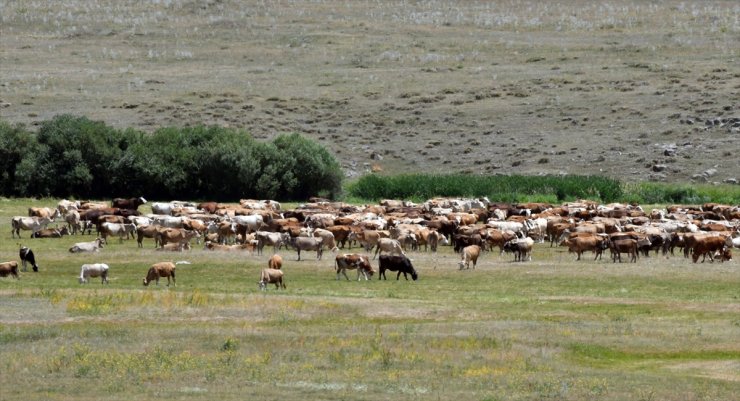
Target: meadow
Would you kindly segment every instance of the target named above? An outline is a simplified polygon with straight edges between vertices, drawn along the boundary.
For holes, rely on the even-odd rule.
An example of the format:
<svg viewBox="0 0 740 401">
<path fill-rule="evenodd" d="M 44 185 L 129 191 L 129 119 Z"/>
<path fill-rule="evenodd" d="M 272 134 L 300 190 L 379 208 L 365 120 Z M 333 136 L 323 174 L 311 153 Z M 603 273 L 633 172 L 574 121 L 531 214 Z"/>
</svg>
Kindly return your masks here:
<svg viewBox="0 0 740 401">
<path fill-rule="evenodd" d="M 160 253 L 148 239 L 140 250 L 134 241 L 113 241 L 97 254 L 71 254 L 66 250 L 74 241 L 91 240 L 92 236 L 51 239 L 10 238 L 10 217 L 25 214 L 28 206 L 55 206 L 56 200 L 0 199 L 0 260 L 17 260 L 18 242 L 34 249 L 41 272 L 23 272 L 20 280 L 0 277 L 0 400 L 171 399 L 336 399 L 397 400 L 420 399 L 508 400 L 731 400 L 740 398 L 740 276 L 736 262 L 694 264 L 680 256 L 640 258 L 637 263 L 614 264 L 606 259 L 578 261 L 562 249 L 537 244 L 531 262 L 515 263 L 509 255 L 485 254 L 475 270 L 458 271 L 458 257 L 446 246 L 437 254 L 413 252 L 410 256 L 420 275 L 419 281 L 336 280 L 330 251 L 318 262 L 309 254 L 297 263 L 295 251 L 284 251 L 287 290 L 258 291 L 256 281 L 269 255 L 218 254 L 197 247 L 183 254 Z M 141 282 L 150 263 L 187 260 L 191 265 L 178 265 L 177 286 L 142 286 Z M 109 286 L 96 279 L 83 286 L 76 281 L 81 263 L 104 262 L 112 267 Z"/>
</svg>

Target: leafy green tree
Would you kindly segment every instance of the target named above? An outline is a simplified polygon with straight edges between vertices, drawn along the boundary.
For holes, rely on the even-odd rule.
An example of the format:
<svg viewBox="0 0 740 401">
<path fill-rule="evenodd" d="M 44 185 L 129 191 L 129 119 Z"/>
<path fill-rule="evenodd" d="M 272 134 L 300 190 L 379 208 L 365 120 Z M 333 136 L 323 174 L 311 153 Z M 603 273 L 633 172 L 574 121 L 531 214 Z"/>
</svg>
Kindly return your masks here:
<svg viewBox="0 0 740 401">
<path fill-rule="evenodd" d="M 316 195 L 321 195 L 333 198 L 339 195 L 341 189 L 342 173 L 340 165 L 332 155 L 323 147 L 317 143 L 305 138 L 297 133 L 278 136 L 273 142 L 284 156 L 294 161 L 292 168 L 292 174 L 297 181 L 295 186 L 291 192 L 295 199 L 304 199 Z"/>
<path fill-rule="evenodd" d="M 22 195 L 26 188 L 24 183 L 19 183 L 17 174 L 19 167 L 24 175 L 34 170 L 35 166 L 35 156 L 38 147 L 35 136 L 28 132 L 23 125 L 18 124 L 12 125 L 4 121 L 0 121 L 0 193 L 7 196 L 15 196 Z"/>
</svg>

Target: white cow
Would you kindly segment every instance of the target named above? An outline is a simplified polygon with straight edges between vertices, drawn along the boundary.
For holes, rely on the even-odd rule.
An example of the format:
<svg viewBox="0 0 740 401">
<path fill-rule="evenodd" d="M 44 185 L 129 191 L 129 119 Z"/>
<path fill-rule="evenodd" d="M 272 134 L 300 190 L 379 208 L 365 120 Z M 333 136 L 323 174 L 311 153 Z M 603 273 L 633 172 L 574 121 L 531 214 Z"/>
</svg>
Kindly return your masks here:
<svg viewBox="0 0 740 401">
<path fill-rule="evenodd" d="M 247 233 L 255 232 L 261 229 L 264 224 L 263 217 L 258 214 L 253 215 L 245 216 L 235 216 L 231 218 L 231 221 L 241 226 L 245 226 L 247 229 Z"/>
<path fill-rule="evenodd" d="M 103 248 L 103 244 L 102 239 L 98 238 L 96 240 L 89 242 L 83 242 L 75 243 L 68 251 L 72 253 L 91 252 L 98 252 L 100 248 Z"/>
<path fill-rule="evenodd" d="M 107 244 L 107 236 L 119 236 L 119 242 L 122 243 L 125 235 L 126 239 L 128 239 L 130 235 L 132 238 L 136 232 L 137 228 L 135 224 L 127 224 L 105 222 L 101 224 L 101 228 L 100 230 L 103 241 Z"/>
<path fill-rule="evenodd" d="M 54 220 L 47 217 L 42 218 L 32 217 L 18 216 L 14 216 L 11 221 L 12 227 L 11 233 L 13 238 L 15 238 L 16 233 L 20 239 L 20 230 L 28 230 L 32 231 L 32 234 L 44 228 Z"/>
<path fill-rule="evenodd" d="M 171 203 L 157 202 L 155 202 L 151 204 L 152 213 L 156 214 L 165 215 L 171 215 L 172 211 L 175 206 Z"/>
<path fill-rule="evenodd" d="M 109 282 L 107 276 L 108 276 L 109 266 L 103 263 L 96 263 L 94 264 L 83 264 L 81 268 L 79 279 L 79 284 L 88 283 L 90 277 L 102 277 L 101 284 L 108 284 Z"/>
<path fill-rule="evenodd" d="M 81 222 L 79 212 L 75 209 L 68 211 L 64 216 L 65 221 L 67 224 L 69 231 L 73 234 L 77 234 L 77 232 L 82 230 Z"/>
<path fill-rule="evenodd" d="M 260 256 L 265 245 L 272 245 L 275 254 L 283 244 L 287 245 L 290 241 L 290 233 L 281 233 L 262 231 L 257 231 L 255 234 L 255 238 L 258 242 L 257 249 L 257 254 Z"/>
</svg>

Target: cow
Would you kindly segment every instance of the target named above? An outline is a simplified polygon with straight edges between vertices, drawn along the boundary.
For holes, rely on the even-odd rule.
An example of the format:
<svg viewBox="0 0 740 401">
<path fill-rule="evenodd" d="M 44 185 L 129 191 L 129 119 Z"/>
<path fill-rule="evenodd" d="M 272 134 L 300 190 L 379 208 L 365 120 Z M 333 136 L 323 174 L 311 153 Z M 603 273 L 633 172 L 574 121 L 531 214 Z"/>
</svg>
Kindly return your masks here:
<svg viewBox="0 0 740 401">
<path fill-rule="evenodd" d="M 0 277 L 6 277 L 9 275 L 11 275 L 17 279 L 19 279 L 18 268 L 18 263 L 15 261 L 10 261 L 1 263 L 0 264 Z"/>
<path fill-rule="evenodd" d="M 367 282 L 374 273 L 369 259 L 366 255 L 354 254 L 338 254 L 335 259 L 336 279 L 340 280 L 340 273 L 344 275 L 347 280 L 350 281 L 345 271 L 347 270 L 357 269 L 357 279 L 359 282 L 363 276 Z"/>
<path fill-rule="evenodd" d="M 32 234 L 30 238 L 60 238 L 65 235 L 69 235 L 69 229 L 65 226 L 60 229 L 58 228 L 45 228 L 37 231 Z"/>
<path fill-rule="evenodd" d="M 264 219 L 262 215 L 258 214 L 246 216 L 235 216 L 231 218 L 231 221 L 235 223 L 243 229 L 247 233 L 252 233 L 262 229 L 264 225 Z"/>
<path fill-rule="evenodd" d="M 280 270 L 282 266 L 283 262 L 283 260 L 281 256 L 277 254 L 273 254 L 268 261 L 268 267 L 269 269 L 273 269 Z"/>
<path fill-rule="evenodd" d="M 170 279 L 171 277 L 173 286 L 176 286 L 176 264 L 171 262 L 160 262 L 152 265 L 149 269 L 146 276 L 143 280 L 143 285 L 147 286 L 154 280 L 157 286 L 159 283 L 159 279 L 165 277 L 167 278 L 168 282 L 167 286 L 171 285 L 170 284 Z"/>
<path fill-rule="evenodd" d="M 163 246 L 168 243 L 185 243 L 189 242 L 193 238 L 198 238 L 201 236 L 197 231 L 181 229 L 171 228 L 165 228 L 157 231 L 155 235 L 155 245 Z"/>
<path fill-rule="evenodd" d="M 448 245 L 449 243 L 446 237 L 437 231 L 435 230 L 430 230 L 426 240 L 425 247 L 425 251 L 427 243 L 432 252 L 437 252 L 438 245 Z"/>
<path fill-rule="evenodd" d="M 323 238 L 307 237 L 291 237 L 289 242 L 290 246 L 296 250 L 298 255 L 298 261 L 300 261 L 300 257 L 301 251 L 317 251 L 317 259 L 321 260 L 322 255 L 323 251 Z"/>
<path fill-rule="evenodd" d="M 402 272 L 406 280 L 408 280 L 407 274 L 410 274 L 414 281 L 418 280 L 418 275 L 411 262 L 405 255 L 380 255 L 379 260 L 379 274 L 378 279 L 387 279 L 385 274 L 386 270 L 398 272 L 397 277 L 398 281 Z"/>
<path fill-rule="evenodd" d="M 284 288 L 282 289 L 287 289 L 287 288 L 284 282 L 284 274 L 282 270 L 272 269 L 267 268 L 262 270 L 260 275 L 260 279 L 258 282 L 258 286 L 260 290 L 265 291 L 268 284 L 275 284 L 277 289 Z"/>
<path fill-rule="evenodd" d="M 583 236 L 577 236 L 563 240 L 562 244 L 568 247 L 569 253 L 577 253 L 577 260 L 580 260 L 582 252 L 591 251 L 595 254 L 594 260 L 600 257 L 602 253 L 607 247 L 607 235 L 587 234 Z"/>
<path fill-rule="evenodd" d="M 27 271 L 27 263 L 31 264 L 34 272 L 38 272 L 39 268 L 35 260 L 35 256 L 32 250 L 29 248 L 21 245 L 19 251 L 19 256 L 21 260 L 22 266 L 22 271 Z"/>
<path fill-rule="evenodd" d="M 105 222 L 100 225 L 100 232 L 103 240 L 107 245 L 107 236 L 119 236 L 119 243 L 123 243 L 124 235 L 128 239 L 130 235 L 132 238 L 137 231 L 137 228 L 135 224 L 115 223 L 111 223 Z"/>
<path fill-rule="evenodd" d="M 138 226 L 136 232 L 137 230 L 137 243 L 139 248 L 143 247 L 143 238 L 151 238 L 155 239 L 159 228 L 159 226 L 151 225 L 147 225 L 145 226 Z M 155 248 L 157 247 L 157 243 L 155 241 Z"/>
<path fill-rule="evenodd" d="M 65 215 L 69 212 L 73 210 L 79 210 L 80 206 L 80 202 L 78 201 L 71 201 L 64 199 L 60 201 L 59 201 L 57 205 L 57 210 L 59 210 L 60 214 Z"/>
<path fill-rule="evenodd" d="M 510 231 L 503 231 L 495 229 L 488 229 L 487 234 L 486 240 L 485 242 L 489 250 L 493 250 L 494 247 L 498 247 L 500 251 L 499 255 L 503 255 L 504 251 L 504 247 L 506 243 L 512 240 L 517 238 L 516 232 Z"/>
<path fill-rule="evenodd" d="M 156 248 L 156 251 L 182 252 L 186 250 L 190 250 L 191 248 L 190 244 L 187 242 L 183 243 L 169 243 L 162 246 L 163 247 Z"/>
<path fill-rule="evenodd" d="M 348 237 L 351 232 L 351 228 L 346 225 L 334 225 L 326 228 L 326 230 L 330 232 L 334 235 L 335 241 L 339 247 L 343 249 L 348 239 Z"/>
<path fill-rule="evenodd" d="M 287 233 L 281 233 L 262 231 L 258 231 L 255 233 L 255 237 L 258 242 L 257 249 L 257 254 L 261 255 L 265 245 L 273 245 L 273 252 L 277 252 L 283 244 L 287 245 L 290 240 L 290 235 Z"/>
<path fill-rule="evenodd" d="M 76 210 L 68 210 L 64 216 L 64 219 L 67 225 L 68 229 L 74 235 L 76 235 L 78 231 L 82 231 L 80 216 L 79 212 Z"/>
<path fill-rule="evenodd" d="M 101 284 L 109 284 L 108 277 L 109 265 L 102 263 L 97 263 L 93 264 L 82 264 L 81 269 L 80 275 L 78 280 L 80 284 L 88 283 L 90 277 L 101 277 Z"/>
<path fill-rule="evenodd" d="M 461 255 L 461 260 L 459 263 L 459 269 L 462 270 L 463 268 L 468 269 L 470 268 L 470 264 L 472 261 L 473 269 L 475 269 L 477 262 L 477 260 L 481 252 L 481 247 L 477 245 L 471 245 L 463 248 Z"/>
<path fill-rule="evenodd" d="M 53 221 L 60 216 L 60 212 L 57 208 L 41 207 L 28 207 L 28 217 L 35 217 L 42 218 L 47 217 Z"/>
<path fill-rule="evenodd" d="M 608 244 L 612 255 L 613 262 L 616 263 L 617 259 L 621 264 L 621 253 L 626 253 L 630 255 L 630 262 L 637 262 L 638 252 L 638 242 L 636 239 L 628 238 L 622 238 L 620 239 L 611 239 Z"/>
<path fill-rule="evenodd" d="M 504 246 L 504 250 L 510 252 L 514 253 L 514 261 L 519 261 L 523 262 L 526 260 L 532 261 L 531 254 L 534 243 L 533 239 L 529 237 L 523 238 L 518 238 L 508 241 Z"/>
<path fill-rule="evenodd" d="M 132 198 L 127 199 L 121 198 L 116 198 L 112 200 L 111 206 L 115 208 L 125 209 L 132 210 L 138 210 L 138 207 L 142 205 L 147 203 L 146 199 L 142 197 Z"/>
<path fill-rule="evenodd" d="M 315 228 L 312 233 L 312 236 L 322 238 L 322 242 L 331 252 L 335 252 L 339 249 L 336 245 L 335 238 L 332 232 L 322 228 Z"/>
<path fill-rule="evenodd" d="M 32 234 L 44 228 L 53 221 L 48 217 L 36 218 L 38 217 L 32 217 L 16 216 L 11 219 L 12 231 L 11 229 L 12 238 L 15 238 L 15 235 L 18 235 L 18 238 L 21 238 L 20 234 L 20 230 L 28 230 L 32 231 Z"/>
<path fill-rule="evenodd" d="M 704 259 L 708 254 L 710 261 L 714 261 L 714 253 L 720 253 L 722 261 L 726 259 L 731 259 L 731 254 L 728 245 L 728 238 L 721 236 L 711 236 L 709 237 L 698 238 L 691 248 L 692 254 L 692 259 L 693 263 L 697 263 L 699 256 L 704 256 L 702 263 Z"/>
<path fill-rule="evenodd" d="M 99 249 L 103 248 L 103 243 L 101 238 L 97 238 L 96 240 L 89 242 L 83 242 L 75 243 L 72 247 L 68 248 L 70 253 L 93 252 L 99 252 Z"/>
<path fill-rule="evenodd" d="M 375 253 L 374 254 L 373 259 L 376 259 L 379 253 L 382 255 L 382 252 L 386 252 L 391 254 L 406 255 L 402 248 L 398 240 L 393 239 L 389 238 L 380 238 L 378 241 Z"/>
</svg>

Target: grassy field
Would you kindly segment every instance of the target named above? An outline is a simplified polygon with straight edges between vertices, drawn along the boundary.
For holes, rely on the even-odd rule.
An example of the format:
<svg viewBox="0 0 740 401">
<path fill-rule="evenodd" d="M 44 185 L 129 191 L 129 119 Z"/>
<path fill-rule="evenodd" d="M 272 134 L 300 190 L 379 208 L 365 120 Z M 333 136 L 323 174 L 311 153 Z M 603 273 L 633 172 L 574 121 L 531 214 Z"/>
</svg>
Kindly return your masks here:
<svg viewBox="0 0 740 401">
<path fill-rule="evenodd" d="M 648 257 L 633 264 L 586 260 L 576 262 L 564 250 L 537 245 L 531 262 L 513 263 L 508 255 L 486 254 L 475 270 L 457 271 L 457 257 L 446 247 L 437 255 L 414 252 L 411 256 L 420 275 L 419 281 L 336 281 L 330 252 L 320 262 L 308 255 L 299 263 L 294 252 L 283 251 L 288 290 L 259 292 L 255 281 L 268 256 L 207 253 L 197 247 L 184 255 L 155 252 L 151 240 L 140 250 L 134 241 L 112 242 L 97 255 L 71 255 L 66 249 L 81 237 L 30 240 L 26 231 L 20 242 L 34 249 L 42 271 L 23 273 L 21 279 L 0 278 L 0 400 L 172 399 L 336 399 L 401 400 L 413 399 L 518 400 L 735 400 L 740 398 L 740 276 L 736 262 L 693 264 L 681 257 Z M 28 206 L 54 205 L 53 200 L 0 200 L 0 260 L 17 260 L 18 239 L 10 239 L 10 216 L 24 215 Z M 142 287 L 141 280 L 150 264 L 166 260 L 187 260 L 193 264 L 178 266 L 177 287 Z M 111 266 L 111 283 L 106 286 L 95 280 L 85 286 L 76 283 L 81 263 L 104 262 Z"/>
<path fill-rule="evenodd" d="M 375 168 L 391 174 L 409 171 L 431 173 L 603 174 L 633 181 L 651 180 L 672 182 L 740 180 L 740 129 L 726 119 L 740 118 L 737 63 L 740 34 L 737 0 L 718 0 L 408 1 L 309 1 L 165 0 L 155 1 L 0 1 L 0 118 L 33 126 L 62 112 L 84 115 L 117 127 L 134 127 L 149 131 L 171 125 L 214 124 L 245 129 L 258 138 L 272 138 L 283 132 L 299 132 L 332 150 L 350 178 Z"/>
</svg>

